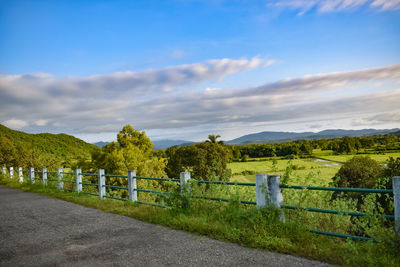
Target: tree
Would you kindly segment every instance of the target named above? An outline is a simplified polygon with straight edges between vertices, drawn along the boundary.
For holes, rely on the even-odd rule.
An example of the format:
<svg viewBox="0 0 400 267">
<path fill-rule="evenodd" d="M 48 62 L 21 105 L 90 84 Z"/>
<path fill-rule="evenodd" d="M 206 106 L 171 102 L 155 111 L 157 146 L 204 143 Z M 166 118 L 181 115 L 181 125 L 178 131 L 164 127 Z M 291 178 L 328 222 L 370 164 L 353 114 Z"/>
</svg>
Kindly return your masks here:
<svg viewBox="0 0 400 267">
<path fill-rule="evenodd" d="M 376 161 L 368 157 L 360 156 L 356 156 L 346 162 L 339 170 L 333 178 L 333 184 L 335 187 L 356 188 L 374 188 L 379 181 L 379 179 L 382 175 L 384 168 L 385 167 L 381 165 Z M 359 193 L 355 193 L 347 192 L 345 195 L 346 198 L 356 199 L 359 207 L 362 203 L 362 199 L 365 194 Z M 337 198 L 339 194 L 337 191 L 332 194 L 333 199 Z"/>
<path fill-rule="evenodd" d="M 136 174 L 139 176 L 162 177 L 166 176 L 165 170 L 165 161 L 154 156 L 151 149 L 153 145 L 149 138 L 146 136 L 145 131 L 141 132 L 134 130 L 132 126 L 126 124 L 117 136 L 118 142 L 112 142 L 107 145 L 100 151 L 94 151 L 92 154 L 92 161 L 88 163 L 80 162 L 83 166 L 80 166 L 86 171 L 95 172 L 99 169 L 105 169 L 105 172 L 111 174 L 119 174 L 126 175 L 129 170 L 136 170 Z M 112 185 L 126 185 L 126 179 L 115 177 L 106 177 L 106 183 Z M 114 194 L 119 194 L 120 192 L 114 192 Z M 126 194 L 125 190 L 122 194 Z"/>
<path fill-rule="evenodd" d="M 225 143 L 221 140 L 222 141 L 217 141 L 218 138 L 222 136 L 219 135 L 214 135 L 212 134 L 208 135 L 208 140 L 205 141 L 213 144 L 223 144 Z"/>
<path fill-rule="evenodd" d="M 122 129 L 117 136 L 117 141 L 118 139 L 119 146 L 123 148 L 128 146 L 128 144 L 131 144 L 137 147 L 146 154 L 152 150 L 153 144 L 150 140 L 146 135 L 144 131 L 140 132 L 133 129 L 132 125 L 126 124 Z"/>
<path fill-rule="evenodd" d="M 354 138 L 348 137 L 344 137 L 340 143 L 339 145 L 338 152 L 341 153 L 345 153 L 349 154 L 353 152 L 356 148 L 356 146 Z"/>
<path fill-rule="evenodd" d="M 192 177 L 196 179 L 209 180 L 228 180 L 232 174 L 227 168 L 227 164 L 231 157 L 231 150 L 219 143 L 208 142 L 204 142 L 199 144 L 188 146 L 179 147 L 175 146 L 167 149 L 166 153 L 168 161 L 166 170 L 169 177 L 179 177 L 180 172 L 189 171 L 192 173 Z"/>
</svg>

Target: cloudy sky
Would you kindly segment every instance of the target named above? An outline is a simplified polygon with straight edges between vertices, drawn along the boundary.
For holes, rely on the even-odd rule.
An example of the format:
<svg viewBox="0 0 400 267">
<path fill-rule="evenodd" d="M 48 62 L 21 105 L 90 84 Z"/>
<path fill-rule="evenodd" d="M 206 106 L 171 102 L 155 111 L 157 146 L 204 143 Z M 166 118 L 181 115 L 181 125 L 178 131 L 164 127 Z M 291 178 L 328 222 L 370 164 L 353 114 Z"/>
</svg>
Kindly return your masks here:
<svg viewBox="0 0 400 267">
<path fill-rule="evenodd" d="M 154 140 L 165 139 L 204 140 L 209 133 L 219 134 L 226 140 L 261 131 L 319 131 L 325 129 L 400 128 L 400 0 L 244 0 L 99 1 L 32 1 L 6 0 L 0 2 L 0 123 L 14 129 L 32 133 L 46 132 L 71 134 L 90 142 L 113 140 L 122 126 L 129 123 L 136 129 L 143 130 Z"/>
</svg>

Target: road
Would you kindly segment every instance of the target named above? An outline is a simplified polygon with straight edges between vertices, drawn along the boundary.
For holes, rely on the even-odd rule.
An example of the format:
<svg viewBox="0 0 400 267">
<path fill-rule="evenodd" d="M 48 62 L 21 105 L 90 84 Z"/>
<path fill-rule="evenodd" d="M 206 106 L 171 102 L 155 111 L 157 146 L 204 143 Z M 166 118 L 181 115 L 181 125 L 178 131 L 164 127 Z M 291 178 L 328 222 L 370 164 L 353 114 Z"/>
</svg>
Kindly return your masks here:
<svg viewBox="0 0 400 267">
<path fill-rule="evenodd" d="M 64 201 L 0 186 L 0 266 L 178 266 L 317 266 L 327 266 L 327 264 L 287 255 L 245 248 L 235 244 L 227 243 L 147 223 L 128 217 L 103 212 Z"/>
</svg>

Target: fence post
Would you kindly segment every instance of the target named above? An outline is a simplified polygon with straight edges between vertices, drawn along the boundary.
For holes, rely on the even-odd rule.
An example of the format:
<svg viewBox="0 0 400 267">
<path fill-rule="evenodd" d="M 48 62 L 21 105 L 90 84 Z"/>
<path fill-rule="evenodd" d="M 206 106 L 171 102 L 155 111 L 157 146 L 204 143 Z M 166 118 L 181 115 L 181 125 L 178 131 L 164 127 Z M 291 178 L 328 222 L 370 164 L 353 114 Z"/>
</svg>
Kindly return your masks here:
<svg viewBox="0 0 400 267">
<path fill-rule="evenodd" d="M 62 181 L 63 175 L 63 170 L 62 168 L 58 168 L 57 172 L 58 174 L 58 188 L 59 190 L 63 190 L 63 179 Z"/>
<path fill-rule="evenodd" d="M 395 230 L 398 235 L 400 235 L 400 176 L 396 176 L 392 178 L 393 191 L 394 201 L 394 207 L 395 225 Z"/>
<path fill-rule="evenodd" d="M 29 178 L 32 184 L 36 183 L 35 182 L 34 172 L 34 168 L 30 168 L 29 171 Z"/>
<path fill-rule="evenodd" d="M 78 193 L 82 191 L 82 173 L 81 169 L 76 169 L 75 172 L 75 176 L 76 192 Z"/>
<path fill-rule="evenodd" d="M 13 167 L 9 167 L 9 175 L 10 179 L 13 179 Z"/>
<path fill-rule="evenodd" d="M 267 205 L 268 189 L 268 183 L 267 179 L 268 175 L 266 174 L 256 174 L 255 180 L 256 184 L 256 204 L 257 208 L 264 207 Z"/>
<path fill-rule="evenodd" d="M 279 175 L 269 175 L 267 176 L 268 186 L 268 196 L 269 204 L 273 204 L 276 208 L 280 208 L 283 203 L 284 199 L 283 200 L 282 190 L 280 187 L 280 180 L 281 176 Z M 280 221 L 285 221 L 284 213 L 282 212 L 280 216 Z"/>
<path fill-rule="evenodd" d="M 129 200 L 134 201 L 138 201 L 137 194 L 137 190 L 136 192 L 137 187 L 136 178 L 136 170 L 131 170 L 133 171 L 128 171 L 128 186 L 129 196 Z"/>
<path fill-rule="evenodd" d="M 105 185 L 105 173 L 104 169 L 99 169 L 98 172 L 98 185 L 99 197 L 100 199 L 104 199 L 106 194 Z"/>
<path fill-rule="evenodd" d="M 23 172 L 22 167 L 19 167 L 18 170 L 18 174 L 19 182 L 22 183 L 23 183 Z"/>
<path fill-rule="evenodd" d="M 4 165 L 2 168 L 2 174 L 5 175 L 6 175 L 6 168 Z"/>
<path fill-rule="evenodd" d="M 190 188 L 188 182 L 191 178 L 189 177 L 191 176 L 190 172 L 181 172 L 180 175 L 180 185 L 181 193 L 188 192 L 190 191 Z"/>
<path fill-rule="evenodd" d="M 47 168 L 43 168 L 42 171 L 42 184 L 45 186 L 47 186 Z"/>
</svg>

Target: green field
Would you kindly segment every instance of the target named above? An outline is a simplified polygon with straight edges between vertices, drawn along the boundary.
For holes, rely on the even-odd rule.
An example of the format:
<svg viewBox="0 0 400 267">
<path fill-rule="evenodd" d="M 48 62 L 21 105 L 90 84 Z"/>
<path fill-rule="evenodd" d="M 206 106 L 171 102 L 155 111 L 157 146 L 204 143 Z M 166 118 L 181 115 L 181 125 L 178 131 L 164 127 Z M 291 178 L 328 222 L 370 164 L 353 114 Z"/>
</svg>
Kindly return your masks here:
<svg viewBox="0 0 400 267">
<path fill-rule="evenodd" d="M 255 182 L 255 173 L 279 174 L 283 176 L 290 160 L 293 167 L 293 171 L 288 183 L 293 184 L 323 186 L 327 186 L 332 181 L 332 177 L 336 174 L 339 169 L 341 164 L 354 157 L 356 155 L 334 155 L 332 151 L 328 151 L 314 150 L 314 158 L 298 159 L 289 160 L 287 159 L 277 159 L 277 164 L 273 166 L 273 158 L 261 158 L 253 161 L 243 162 L 233 162 L 228 164 L 228 168 L 232 169 L 232 181 L 243 182 Z M 391 157 L 395 158 L 400 157 L 400 153 L 373 154 L 369 154 L 365 155 L 381 163 L 385 162 Z"/>
</svg>

